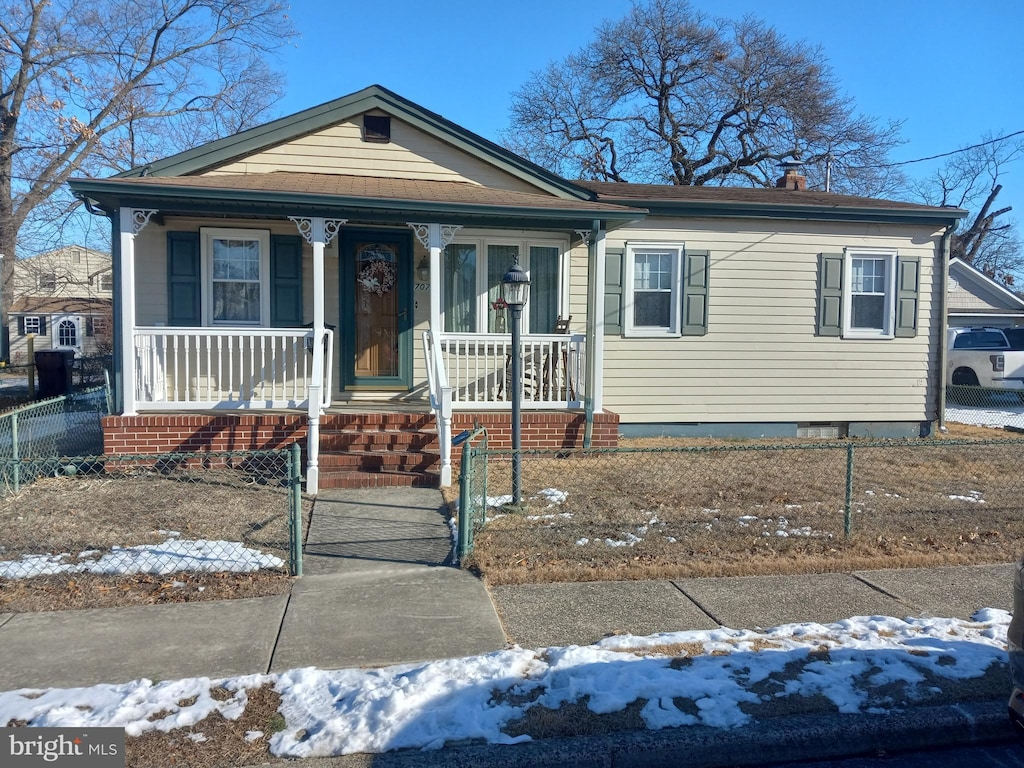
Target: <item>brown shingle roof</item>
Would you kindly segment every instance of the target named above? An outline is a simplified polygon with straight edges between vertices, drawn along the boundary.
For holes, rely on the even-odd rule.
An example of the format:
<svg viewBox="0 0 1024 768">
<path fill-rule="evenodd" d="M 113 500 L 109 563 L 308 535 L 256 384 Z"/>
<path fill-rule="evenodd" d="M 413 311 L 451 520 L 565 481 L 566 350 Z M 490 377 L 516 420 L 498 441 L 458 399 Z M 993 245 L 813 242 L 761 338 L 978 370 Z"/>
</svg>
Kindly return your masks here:
<svg viewBox="0 0 1024 768">
<path fill-rule="evenodd" d="M 265 192 L 299 193 L 315 195 L 405 201 L 468 204 L 497 207 L 592 211 L 624 211 L 622 206 L 594 201 L 562 198 L 540 193 L 528 193 L 494 188 L 463 182 L 279 171 L 265 173 L 172 177 L 114 178 L 105 181 L 135 185 L 144 184 L 156 187 L 179 187 Z"/>
<path fill-rule="evenodd" d="M 14 301 L 10 311 L 13 313 L 42 314 L 77 313 L 101 313 L 109 310 L 112 305 L 111 299 L 82 297 L 21 297 Z"/>
<path fill-rule="evenodd" d="M 620 182 L 574 181 L 576 185 L 594 192 L 599 200 L 635 204 L 646 202 L 684 203 L 723 203 L 791 206 L 813 206 L 825 208 L 850 208 L 932 212 L 942 210 L 957 211 L 920 204 L 816 191 L 769 188 L 755 188 L 643 184 Z"/>
</svg>

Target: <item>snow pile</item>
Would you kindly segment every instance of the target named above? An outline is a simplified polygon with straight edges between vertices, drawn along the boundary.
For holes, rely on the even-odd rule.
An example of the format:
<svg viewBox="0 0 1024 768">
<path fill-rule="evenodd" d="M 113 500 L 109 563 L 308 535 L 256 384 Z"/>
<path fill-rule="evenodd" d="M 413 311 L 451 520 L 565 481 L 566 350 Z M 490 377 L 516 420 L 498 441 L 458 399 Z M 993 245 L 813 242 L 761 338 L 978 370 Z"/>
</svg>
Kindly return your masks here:
<svg viewBox="0 0 1024 768">
<path fill-rule="evenodd" d="M 1024 424 L 1024 407 L 1019 406 L 1016 394 L 1012 395 L 1014 405 L 1009 405 L 990 407 L 979 407 L 947 405 L 946 412 L 946 418 L 948 422 L 980 426 L 992 428 L 1002 428 L 1008 424 L 1019 425 Z"/>
<path fill-rule="evenodd" d="M 966 495 L 948 495 L 949 500 L 964 501 L 970 503 L 984 504 L 986 502 L 982 497 L 984 492 L 973 490 L 969 490 Z"/>
<path fill-rule="evenodd" d="M 472 657 L 375 669 L 325 671 L 312 668 L 214 681 L 204 678 L 156 683 L 147 680 L 74 689 L 23 690 L 0 693 L 0 721 L 24 720 L 35 726 L 86 727 L 125 727 L 129 735 L 194 725 L 215 711 L 236 720 L 245 708 L 245 689 L 270 683 L 281 696 L 285 728 L 270 739 L 271 752 L 279 756 L 310 757 L 411 748 L 434 749 L 455 741 L 478 738 L 494 744 L 530 740 L 530 735 L 510 737 L 505 728 L 536 706 L 552 709 L 583 701 L 596 714 L 619 712 L 635 701 L 645 701 L 640 714 L 649 729 L 693 725 L 732 729 L 752 721 L 751 707 L 783 697 L 823 695 L 842 713 L 882 713 L 899 704 L 876 693 L 901 684 L 909 701 L 935 692 L 936 681 L 978 678 L 993 664 L 1005 663 L 1005 640 L 1010 614 L 989 608 L 976 614 L 974 622 L 940 618 L 902 620 L 885 617 L 858 617 L 827 625 L 808 623 L 786 625 L 762 632 L 722 629 L 658 634 L 646 637 L 614 636 L 587 647 L 572 646 L 534 651 L 515 648 Z M 701 651 L 683 661 L 658 653 L 662 648 L 682 657 L 688 648 Z M 232 693 L 226 701 L 217 701 L 210 692 L 218 686 Z"/>
<path fill-rule="evenodd" d="M 0 578 L 27 578 L 45 575 L 76 573 L 87 573 L 101 575 L 168 574 L 180 572 L 252 572 L 265 568 L 281 568 L 285 562 L 279 557 L 229 541 L 179 539 L 172 535 L 160 544 L 145 544 L 129 547 L 116 546 L 102 555 L 96 550 L 85 550 L 72 559 L 71 553 L 26 555 L 17 560 L 0 561 Z"/>
</svg>

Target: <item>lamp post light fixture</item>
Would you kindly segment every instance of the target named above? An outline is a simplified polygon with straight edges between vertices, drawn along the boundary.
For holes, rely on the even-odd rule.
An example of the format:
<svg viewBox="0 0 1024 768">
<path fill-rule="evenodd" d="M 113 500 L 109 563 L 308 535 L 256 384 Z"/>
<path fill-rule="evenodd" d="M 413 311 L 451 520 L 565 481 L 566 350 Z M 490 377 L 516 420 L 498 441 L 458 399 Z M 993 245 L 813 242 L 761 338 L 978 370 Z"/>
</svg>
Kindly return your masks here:
<svg viewBox="0 0 1024 768">
<path fill-rule="evenodd" d="M 521 504 L 521 422 L 522 376 L 521 341 L 520 335 L 522 310 L 528 299 L 530 282 L 527 274 L 519 267 L 518 263 L 514 263 L 502 278 L 502 294 L 507 307 L 511 322 L 512 346 L 511 386 L 512 408 L 512 489 L 513 505 Z"/>
</svg>

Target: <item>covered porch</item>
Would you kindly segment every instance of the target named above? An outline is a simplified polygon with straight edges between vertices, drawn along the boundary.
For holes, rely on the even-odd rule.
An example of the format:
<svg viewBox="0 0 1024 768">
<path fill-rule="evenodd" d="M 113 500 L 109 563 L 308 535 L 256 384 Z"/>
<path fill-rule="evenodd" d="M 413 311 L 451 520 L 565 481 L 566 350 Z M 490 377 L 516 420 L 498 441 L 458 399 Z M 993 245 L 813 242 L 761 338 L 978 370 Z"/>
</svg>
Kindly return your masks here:
<svg viewBox="0 0 1024 768">
<path fill-rule="evenodd" d="M 118 410 L 126 418 L 212 412 L 287 411 L 303 417 L 308 490 L 318 490 L 322 456 L 321 422 L 332 407 L 384 409 L 419 404 L 432 415 L 437 433 L 440 483 L 452 483 L 451 433 L 471 414 L 502 414 L 511 409 L 511 336 L 494 295 L 494 278 L 517 260 L 546 282 L 538 282 L 537 309 L 527 314 L 523 336 L 522 409 L 579 415 L 588 426 L 601 411 L 601 345 L 593 319 L 603 315 L 603 255 L 606 220 L 593 217 L 602 204 L 548 199 L 536 210 L 495 205 L 451 211 L 431 222 L 408 221 L 422 206 L 319 196 L 299 203 L 279 191 L 265 194 L 259 205 L 234 188 L 242 179 L 202 178 L 88 181 L 90 204 L 115 207 L 116 375 Z M 370 303 L 365 335 L 386 341 L 361 344 L 358 310 Z M 220 247 L 227 255 L 223 281 L 213 255 Z M 281 310 L 292 291 L 299 294 L 297 310 Z M 166 291 L 166 307 L 152 307 L 152 296 Z M 125 205 L 124 182 L 133 185 L 132 207 Z M 465 254 L 472 253 L 475 274 L 465 270 Z M 589 426 L 580 431 L 580 446 L 593 434 Z M 204 308 L 189 316 L 189 301 Z M 231 322 L 231 316 L 246 316 L 245 323 Z M 466 224 L 451 223 L 457 214 Z"/>
</svg>

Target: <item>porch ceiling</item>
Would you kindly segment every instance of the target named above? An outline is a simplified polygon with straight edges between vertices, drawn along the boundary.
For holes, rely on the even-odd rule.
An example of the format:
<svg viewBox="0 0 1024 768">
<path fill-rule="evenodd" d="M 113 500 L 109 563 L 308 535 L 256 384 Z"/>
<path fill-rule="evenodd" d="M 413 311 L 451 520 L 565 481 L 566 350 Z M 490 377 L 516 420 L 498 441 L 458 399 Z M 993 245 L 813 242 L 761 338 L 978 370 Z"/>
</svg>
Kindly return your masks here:
<svg viewBox="0 0 1024 768">
<path fill-rule="evenodd" d="M 428 219 L 442 223 L 555 228 L 589 228 L 595 219 L 603 220 L 609 229 L 643 218 L 646 212 L 636 207 L 505 190 L 459 182 L 276 171 L 271 173 L 164 178 L 158 177 L 71 180 L 70 185 L 75 194 L 110 213 L 122 207 L 152 207 L 164 213 L 216 213 L 234 215 L 325 215 L 360 220 L 406 222 L 411 218 Z"/>
</svg>

